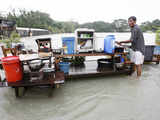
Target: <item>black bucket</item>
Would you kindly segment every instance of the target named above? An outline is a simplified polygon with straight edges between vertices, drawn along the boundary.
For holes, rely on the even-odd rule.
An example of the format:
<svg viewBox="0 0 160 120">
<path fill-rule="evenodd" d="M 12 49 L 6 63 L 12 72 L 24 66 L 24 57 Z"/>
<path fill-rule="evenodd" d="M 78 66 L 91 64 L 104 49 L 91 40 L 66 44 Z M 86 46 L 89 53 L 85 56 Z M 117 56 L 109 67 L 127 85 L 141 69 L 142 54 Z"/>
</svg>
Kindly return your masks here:
<svg viewBox="0 0 160 120">
<path fill-rule="evenodd" d="M 113 66 L 112 59 L 99 59 L 97 60 L 98 64 L 98 68 L 113 68 Z"/>
</svg>

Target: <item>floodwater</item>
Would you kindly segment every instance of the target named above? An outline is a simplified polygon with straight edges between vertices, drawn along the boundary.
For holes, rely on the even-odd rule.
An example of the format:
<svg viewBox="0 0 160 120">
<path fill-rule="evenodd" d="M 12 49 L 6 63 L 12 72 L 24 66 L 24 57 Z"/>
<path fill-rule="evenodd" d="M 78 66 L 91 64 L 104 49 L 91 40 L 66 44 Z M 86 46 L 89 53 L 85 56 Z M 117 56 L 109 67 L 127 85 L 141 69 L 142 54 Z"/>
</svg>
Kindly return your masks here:
<svg viewBox="0 0 160 120">
<path fill-rule="evenodd" d="M 68 81 L 62 86 L 58 89 L 54 89 L 53 93 L 53 97 L 48 97 L 48 88 L 33 88 L 28 91 L 25 96 L 19 99 L 15 98 L 13 88 L 0 88 L 0 120 L 160 120 L 160 113 L 159 115 L 160 108 L 160 103 L 159 105 L 160 97 L 160 83 L 159 79 L 160 75 L 159 68 L 160 70 L 160 65 L 150 64 L 145 64 L 143 67 L 143 72 L 142 76 L 138 81 L 133 73 L 133 76 L 122 75 L 103 77 L 104 76 L 98 77 L 79 79 L 73 79 Z M 129 35 L 124 36 L 127 38 Z M 153 42 L 153 40 L 150 41 Z"/>
</svg>

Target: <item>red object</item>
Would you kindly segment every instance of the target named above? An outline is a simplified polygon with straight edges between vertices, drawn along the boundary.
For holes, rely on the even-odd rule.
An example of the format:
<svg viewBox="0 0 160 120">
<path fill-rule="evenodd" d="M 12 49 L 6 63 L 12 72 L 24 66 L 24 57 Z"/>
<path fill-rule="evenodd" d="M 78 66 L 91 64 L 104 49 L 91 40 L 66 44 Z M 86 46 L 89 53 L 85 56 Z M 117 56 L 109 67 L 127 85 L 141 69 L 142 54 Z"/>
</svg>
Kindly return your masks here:
<svg viewBox="0 0 160 120">
<path fill-rule="evenodd" d="M 5 71 L 6 79 L 8 82 L 14 82 L 22 80 L 22 69 L 19 58 L 18 56 L 10 56 L 6 57 L 3 57 L 1 60 L 4 71 Z"/>
</svg>

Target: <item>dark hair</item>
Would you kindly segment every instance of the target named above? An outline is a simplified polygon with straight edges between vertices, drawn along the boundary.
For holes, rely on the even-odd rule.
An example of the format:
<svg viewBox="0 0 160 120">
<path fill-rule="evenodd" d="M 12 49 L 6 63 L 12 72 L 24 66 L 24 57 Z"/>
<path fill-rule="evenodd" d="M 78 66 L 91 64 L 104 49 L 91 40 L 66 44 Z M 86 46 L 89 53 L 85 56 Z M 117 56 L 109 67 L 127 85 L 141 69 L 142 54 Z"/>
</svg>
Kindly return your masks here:
<svg viewBox="0 0 160 120">
<path fill-rule="evenodd" d="M 136 20 L 137 20 L 135 16 L 132 16 L 127 19 L 129 20 L 131 19 L 136 22 Z"/>
</svg>

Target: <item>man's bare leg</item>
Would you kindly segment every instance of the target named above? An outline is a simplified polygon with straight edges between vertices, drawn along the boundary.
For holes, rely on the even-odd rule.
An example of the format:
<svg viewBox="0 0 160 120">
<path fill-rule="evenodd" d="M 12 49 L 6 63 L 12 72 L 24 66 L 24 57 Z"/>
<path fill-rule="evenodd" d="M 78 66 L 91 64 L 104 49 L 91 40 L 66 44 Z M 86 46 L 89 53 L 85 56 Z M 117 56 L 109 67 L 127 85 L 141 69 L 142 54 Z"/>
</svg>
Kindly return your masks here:
<svg viewBox="0 0 160 120">
<path fill-rule="evenodd" d="M 137 68 L 135 64 L 134 63 L 132 70 L 132 72 L 131 76 L 133 76 L 138 73 L 136 72 L 137 70 Z"/>
<path fill-rule="evenodd" d="M 138 71 L 137 70 L 137 67 L 135 63 L 134 65 L 134 72 Z"/>
<path fill-rule="evenodd" d="M 136 65 L 137 71 L 137 77 L 139 78 L 141 76 L 142 70 L 142 65 Z"/>
</svg>

